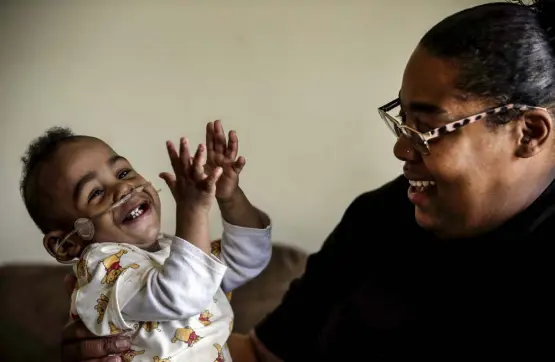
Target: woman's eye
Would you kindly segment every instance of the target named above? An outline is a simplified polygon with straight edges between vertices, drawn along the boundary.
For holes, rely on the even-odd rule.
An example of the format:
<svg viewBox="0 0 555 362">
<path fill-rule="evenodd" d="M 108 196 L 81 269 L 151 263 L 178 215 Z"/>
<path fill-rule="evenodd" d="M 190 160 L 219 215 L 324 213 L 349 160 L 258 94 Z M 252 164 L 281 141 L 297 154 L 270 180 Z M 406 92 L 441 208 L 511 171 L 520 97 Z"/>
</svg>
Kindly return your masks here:
<svg viewBox="0 0 555 362">
<path fill-rule="evenodd" d="M 122 169 L 119 173 L 118 171 L 117 177 L 118 179 L 122 179 L 128 176 L 131 171 L 133 170 L 127 169 L 123 170 Z"/>
<path fill-rule="evenodd" d="M 98 196 L 102 195 L 103 191 L 98 189 L 91 192 L 91 193 L 88 198 L 89 203 L 91 201 Z"/>
</svg>

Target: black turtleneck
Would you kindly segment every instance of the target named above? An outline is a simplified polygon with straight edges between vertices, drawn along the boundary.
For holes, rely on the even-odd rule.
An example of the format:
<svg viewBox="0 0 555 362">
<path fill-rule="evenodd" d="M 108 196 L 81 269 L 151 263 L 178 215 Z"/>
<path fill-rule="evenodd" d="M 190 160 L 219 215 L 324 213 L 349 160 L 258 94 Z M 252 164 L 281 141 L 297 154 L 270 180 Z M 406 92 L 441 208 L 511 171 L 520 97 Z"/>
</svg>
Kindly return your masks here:
<svg viewBox="0 0 555 362">
<path fill-rule="evenodd" d="M 551 263 L 548 245 L 555 233 L 555 184 L 551 185 L 530 207 L 500 227 L 486 235 L 465 240 L 440 240 L 416 225 L 413 208 L 406 196 L 408 184 L 403 176 L 378 189 L 359 196 L 350 206 L 341 221 L 318 252 L 310 256 L 304 276 L 292 284 L 281 305 L 256 327 L 256 334 L 267 348 L 286 361 L 371 361 L 396 360 L 402 357 L 451 360 L 458 358 L 496 357 L 535 358 L 551 348 L 553 299 L 550 295 L 552 284 Z"/>
</svg>

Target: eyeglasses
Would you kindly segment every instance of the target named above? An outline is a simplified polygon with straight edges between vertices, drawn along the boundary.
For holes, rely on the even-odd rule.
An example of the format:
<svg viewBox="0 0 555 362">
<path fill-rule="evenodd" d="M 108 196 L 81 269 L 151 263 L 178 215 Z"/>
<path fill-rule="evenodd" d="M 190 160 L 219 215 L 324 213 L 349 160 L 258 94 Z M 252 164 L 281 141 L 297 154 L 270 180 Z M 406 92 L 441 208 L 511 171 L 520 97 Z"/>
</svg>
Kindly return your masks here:
<svg viewBox="0 0 555 362">
<path fill-rule="evenodd" d="M 511 104 L 489 109 L 483 112 L 452 122 L 440 127 L 424 133 L 401 123 L 397 118 L 389 114 L 390 111 L 400 106 L 400 99 L 398 98 L 377 109 L 380 116 L 385 122 L 388 127 L 394 134 L 397 137 L 405 136 L 419 153 L 426 155 L 430 155 L 429 141 L 455 131 L 465 126 L 480 120 L 487 116 L 502 113 L 511 110 L 524 111 L 536 109 L 547 111 L 545 108 L 518 104 Z"/>
</svg>

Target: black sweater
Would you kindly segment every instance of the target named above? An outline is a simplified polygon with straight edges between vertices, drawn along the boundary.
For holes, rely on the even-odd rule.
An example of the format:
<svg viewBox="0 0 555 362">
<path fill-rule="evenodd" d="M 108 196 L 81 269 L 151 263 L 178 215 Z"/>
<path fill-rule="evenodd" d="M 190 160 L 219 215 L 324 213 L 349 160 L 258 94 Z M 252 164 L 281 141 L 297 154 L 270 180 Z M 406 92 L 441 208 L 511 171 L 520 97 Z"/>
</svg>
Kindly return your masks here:
<svg viewBox="0 0 555 362">
<path fill-rule="evenodd" d="M 255 328 L 257 336 L 268 349 L 286 361 L 389 361 L 409 357 L 448 361 L 464 358 L 475 360 L 481 357 L 498 359 L 507 357 L 548 359 L 544 351 L 553 356 L 553 319 L 552 274 L 550 244 L 555 234 L 555 184 L 551 185 L 532 206 L 493 232 L 474 239 L 442 241 L 416 224 L 413 207 L 406 197 L 408 183 L 402 176 L 378 189 L 359 196 L 350 206 L 339 224 L 325 242 L 321 250 L 310 256 L 304 276 L 293 282 L 281 305 Z"/>
</svg>

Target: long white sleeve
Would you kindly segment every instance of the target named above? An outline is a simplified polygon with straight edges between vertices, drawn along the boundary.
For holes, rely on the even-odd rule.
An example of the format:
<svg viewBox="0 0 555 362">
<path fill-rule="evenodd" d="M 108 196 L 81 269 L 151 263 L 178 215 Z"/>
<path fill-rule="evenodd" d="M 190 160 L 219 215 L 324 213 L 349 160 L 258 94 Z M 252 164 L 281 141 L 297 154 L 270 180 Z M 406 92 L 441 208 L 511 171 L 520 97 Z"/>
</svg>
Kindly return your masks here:
<svg viewBox="0 0 555 362">
<path fill-rule="evenodd" d="M 120 331 L 132 329 L 136 321 L 160 321 L 183 320 L 201 313 L 219 289 L 227 267 L 212 255 L 208 255 L 188 242 L 175 237 L 164 265 L 157 264 L 143 251 L 135 247 L 117 243 L 98 244 L 90 246 L 75 269 L 78 280 L 78 287 L 72 297 L 72 314 L 77 314 L 90 331 L 98 335 L 108 335 Z"/>
<path fill-rule="evenodd" d="M 155 321 L 182 320 L 201 313 L 210 302 L 221 284 L 227 269 L 225 265 L 212 255 L 207 254 L 190 243 L 174 236 L 169 255 L 161 269 L 154 268 L 144 276 L 146 284 L 127 304 L 123 309 L 123 314 L 126 319 L 138 321 Z"/>
<path fill-rule="evenodd" d="M 239 287 L 260 274 L 266 267 L 270 261 L 272 252 L 271 231 L 271 223 L 263 229 L 258 229 L 241 227 L 230 224 L 223 220 L 223 229 L 220 259 L 228 268 L 222 282 L 222 289 L 227 292 Z"/>
</svg>

